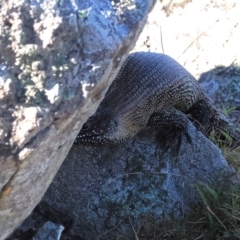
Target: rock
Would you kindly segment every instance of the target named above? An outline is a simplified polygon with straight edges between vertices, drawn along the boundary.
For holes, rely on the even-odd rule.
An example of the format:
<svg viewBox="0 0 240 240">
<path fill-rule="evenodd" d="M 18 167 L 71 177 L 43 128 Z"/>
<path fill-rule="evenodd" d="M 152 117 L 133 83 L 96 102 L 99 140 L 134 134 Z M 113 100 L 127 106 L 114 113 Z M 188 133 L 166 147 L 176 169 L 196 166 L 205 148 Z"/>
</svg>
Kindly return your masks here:
<svg viewBox="0 0 240 240">
<path fill-rule="evenodd" d="M 225 109 L 228 116 L 234 123 L 240 127 L 240 70 L 240 66 L 231 65 L 227 67 L 221 66 L 216 67 L 216 68 L 202 74 L 199 79 L 199 82 L 202 88 L 215 105 L 220 109 Z"/>
<path fill-rule="evenodd" d="M 10 2 L 6 1 L 1 3 L 0 22 L 0 120 L 0 230 L 0 240 L 4 239 L 28 216 L 44 194 L 66 156 L 79 130 L 88 117 L 94 112 L 115 75 L 137 39 L 146 21 L 147 15 L 153 5 L 154 0 L 118 1 L 67 1 L 54 1 L 42 0 L 38 1 L 16 0 Z"/>
<path fill-rule="evenodd" d="M 46 222 L 38 231 L 36 235 L 31 239 L 36 240 L 59 240 L 62 232 L 64 228 L 62 225 L 58 225 L 51 222 Z"/>
<path fill-rule="evenodd" d="M 87 240 L 104 239 L 113 240 L 119 234 L 125 239 L 132 239 L 134 235 L 133 228 L 137 229 L 146 219 L 156 221 L 162 220 L 163 216 L 168 217 L 173 213 L 176 218 L 188 214 L 199 201 L 199 197 L 194 186 L 197 182 L 203 182 L 212 186 L 217 183 L 219 187 L 226 183 L 225 179 L 235 172 L 227 164 L 220 151 L 212 142 L 207 139 L 191 125 L 190 132 L 192 143 L 191 145 L 184 136 L 179 155 L 176 154 L 178 144 L 177 140 L 168 151 L 161 149 L 155 135 L 162 133 L 157 129 L 146 129 L 134 137 L 114 147 L 95 147 L 79 145 L 74 145 L 42 200 L 31 216 L 21 228 L 31 229 L 31 223 L 40 224 L 38 220 L 44 217 L 65 226 L 65 232 L 60 239 L 80 239 Z"/>
</svg>

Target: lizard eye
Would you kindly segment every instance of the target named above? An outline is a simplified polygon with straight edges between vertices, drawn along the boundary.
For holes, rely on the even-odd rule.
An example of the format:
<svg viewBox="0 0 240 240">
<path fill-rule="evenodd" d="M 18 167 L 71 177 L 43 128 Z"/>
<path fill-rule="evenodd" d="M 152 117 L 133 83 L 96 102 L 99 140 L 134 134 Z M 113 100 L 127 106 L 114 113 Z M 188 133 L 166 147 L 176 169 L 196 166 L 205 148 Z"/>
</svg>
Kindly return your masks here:
<svg viewBox="0 0 240 240">
<path fill-rule="evenodd" d="M 82 126 L 82 130 L 88 130 L 90 127 L 90 123 L 86 122 L 88 123 L 86 123 Z"/>
</svg>

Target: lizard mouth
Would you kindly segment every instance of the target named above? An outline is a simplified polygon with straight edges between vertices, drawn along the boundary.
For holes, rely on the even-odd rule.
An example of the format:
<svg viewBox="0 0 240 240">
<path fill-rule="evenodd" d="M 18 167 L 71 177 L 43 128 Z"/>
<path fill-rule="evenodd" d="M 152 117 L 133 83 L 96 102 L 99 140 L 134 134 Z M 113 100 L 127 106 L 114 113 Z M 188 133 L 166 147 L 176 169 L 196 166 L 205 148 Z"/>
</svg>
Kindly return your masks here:
<svg viewBox="0 0 240 240">
<path fill-rule="evenodd" d="M 79 133 L 77 137 L 77 141 L 83 143 L 89 144 L 93 143 L 92 144 L 96 143 L 97 144 L 103 140 L 105 138 L 103 130 L 99 129 L 98 130 L 94 128 L 91 129 L 91 124 L 87 122 L 87 123 L 84 124 L 83 127 Z"/>
<path fill-rule="evenodd" d="M 87 134 L 79 134 L 76 139 L 75 141 L 76 143 L 80 143 L 84 145 L 92 145 L 105 146 L 114 145 L 115 143 L 108 138 L 107 137 L 107 136 L 103 134 L 103 135 L 98 134 L 94 135 L 86 133 Z"/>
<path fill-rule="evenodd" d="M 88 145 L 95 145 L 99 144 L 104 145 L 101 143 L 103 143 L 105 138 L 103 136 L 99 135 L 94 135 L 86 133 L 85 134 L 81 133 L 83 134 L 79 134 L 76 139 L 76 142 Z"/>
<path fill-rule="evenodd" d="M 84 124 L 75 141 L 77 143 L 81 143 L 85 145 L 113 145 L 114 143 L 112 139 L 117 129 L 117 124 L 115 120 L 106 121 L 106 119 L 99 121 L 88 121 Z"/>
</svg>

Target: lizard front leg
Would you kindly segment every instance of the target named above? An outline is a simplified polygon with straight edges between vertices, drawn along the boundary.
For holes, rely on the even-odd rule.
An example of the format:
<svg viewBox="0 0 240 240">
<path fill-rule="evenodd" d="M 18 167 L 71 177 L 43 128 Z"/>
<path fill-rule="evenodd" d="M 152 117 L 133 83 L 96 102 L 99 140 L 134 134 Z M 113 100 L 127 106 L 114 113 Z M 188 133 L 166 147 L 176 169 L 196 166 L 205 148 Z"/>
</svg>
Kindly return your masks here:
<svg viewBox="0 0 240 240">
<path fill-rule="evenodd" d="M 148 121 L 147 126 L 158 126 L 162 127 L 161 130 L 157 136 L 157 139 L 162 146 L 167 150 L 172 144 L 177 138 L 178 140 L 178 146 L 177 151 L 179 154 L 180 148 L 182 143 L 183 135 L 185 135 L 190 143 L 192 143 L 192 140 L 189 131 L 189 126 L 190 122 L 185 114 L 173 108 L 174 109 L 163 110 L 153 113 L 150 117 Z"/>
</svg>

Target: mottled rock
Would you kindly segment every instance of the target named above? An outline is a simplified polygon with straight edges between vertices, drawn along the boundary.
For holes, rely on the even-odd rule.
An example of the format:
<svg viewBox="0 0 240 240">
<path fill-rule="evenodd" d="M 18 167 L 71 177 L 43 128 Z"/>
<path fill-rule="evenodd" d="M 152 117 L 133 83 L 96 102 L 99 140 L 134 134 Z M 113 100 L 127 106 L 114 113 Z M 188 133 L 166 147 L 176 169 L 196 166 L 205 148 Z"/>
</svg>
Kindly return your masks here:
<svg viewBox="0 0 240 240">
<path fill-rule="evenodd" d="M 156 221 L 162 220 L 163 216 L 168 217 L 173 213 L 176 218 L 187 215 L 199 201 L 199 197 L 194 186 L 198 182 L 204 182 L 212 186 L 216 183 L 220 186 L 226 183 L 224 179 L 229 177 L 234 171 L 227 164 L 220 151 L 212 142 L 207 139 L 191 125 L 190 134 L 193 142 L 191 145 L 184 136 L 179 155 L 175 154 L 179 143 L 176 141 L 168 151 L 161 149 L 155 136 L 162 133 L 160 129 L 147 129 L 141 132 L 137 136 L 114 147 L 94 147 L 79 145 L 74 145 L 42 200 L 31 216 L 20 228 L 31 229 L 31 223 L 40 223 L 39 219 L 45 218 L 58 223 L 65 225 L 66 230 L 61 239 L 72 239 L 74 235 L 78 239 L 91 240 L 95 239 L 110 240 L 115 239 L 118 234 L 129 239 L 134 236 L 133 227 L 137 229 L 146 219 Z"/>
<path fill-rule="evenodd" d="M 199 79 L 199 82 L 202 88 L 215 105 L 220 109 L 224 110 L 228 116 L 234 123 L 240 127 L 240 67 L 233 64 L 227 67 L 221 66 L 216 67 L 216 68 L 202 74 Z"/>
<path fill-rule="evenodd" d="M 19 1 L 3 1 L 0 5 L 0 110 L 0 220 L 0 240 L 5 239 L 31 212 L 43 195 L 65 158 L 79 130 L 88 117 L 95 111 L 104 94 L 138 37 L 146 21 L 147 15 L 154 1 L 145 0 L 113 1 L 104 0 L 100 1 L 51 1 L 47 0 L 33 1 L 21 0 Z"/>
</svg>

